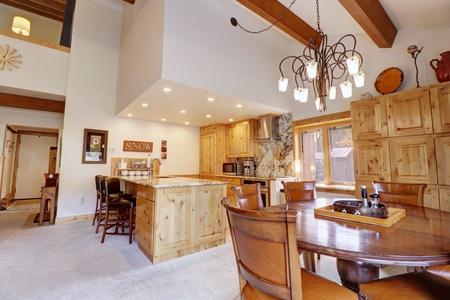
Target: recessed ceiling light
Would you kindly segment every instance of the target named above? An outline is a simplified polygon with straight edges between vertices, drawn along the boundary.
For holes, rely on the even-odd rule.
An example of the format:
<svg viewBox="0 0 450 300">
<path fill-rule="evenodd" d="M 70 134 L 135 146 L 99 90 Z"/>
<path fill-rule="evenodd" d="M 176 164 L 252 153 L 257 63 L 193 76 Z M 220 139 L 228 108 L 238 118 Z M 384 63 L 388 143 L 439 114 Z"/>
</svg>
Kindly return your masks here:
<svg viewBox="0 0 450 300">
<path fill-rule="evenodd" d="M 130 113 L 127 114 L 128 117 L 132 117 L 134 115 Z"/>
<path fill-rule="evenodd" d="M 171 88 L 167 87 L 163 88 L 164 92 L 171 92 Z"/>
<path fill-rule="evenodd" d="M 165 118 L 161 118 L 161 121 L 166 121 L 166 119 Z"/>
<path fill-rule="evenodd" d="M 227 120 L 231 122 L 235 120 L 233 118 L 229 118 L 231 119 L 229 119 Z"/>
<path fill-rule="evenodd" d="M 186 113 L 186 110 L 181 110 L 180 113 L 184 113 L 182 114 Z"/>
<path fill-rule="evenodd" d="M 211 118 L 211 115 L 209 114 L 205 116 L 207 117 L 205 118 Z"/>
<path fill-rule="evenodd" d="M 190 122 L 186 121 L 185 124 L 188 125 L 189 123 Z"/>
<path fill-rule="evenodd" d="M 148 107 L 148 104 L 146 103 L 142 103 L 141 106 L 144 107 Z"/>
<path fill-rule="evenodd" d="M 237 104 L 236 106 L 237 108 L 241 108 L 243 106 L 241 104 Z"/>
<path fill-rule="evenodd" d="M 215 100 L 215 99 L 211 97 L 210 96 L 207 100 L 211 102 Z"/>
</svg>

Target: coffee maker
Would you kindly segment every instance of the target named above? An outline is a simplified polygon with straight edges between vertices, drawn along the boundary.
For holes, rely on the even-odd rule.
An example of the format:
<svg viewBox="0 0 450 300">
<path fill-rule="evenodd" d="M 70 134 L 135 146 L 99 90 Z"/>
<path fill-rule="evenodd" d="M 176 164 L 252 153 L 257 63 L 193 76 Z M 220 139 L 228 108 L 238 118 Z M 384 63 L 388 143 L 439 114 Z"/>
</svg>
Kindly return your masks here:
<svg viewBox="0 0 450 300">
<path fill-rule="evenodd" d="M 243 163 L 244 172 L 244 176 L 255 176 L 255 162 L 252 160 L 244 160 Z"/>
</svg>

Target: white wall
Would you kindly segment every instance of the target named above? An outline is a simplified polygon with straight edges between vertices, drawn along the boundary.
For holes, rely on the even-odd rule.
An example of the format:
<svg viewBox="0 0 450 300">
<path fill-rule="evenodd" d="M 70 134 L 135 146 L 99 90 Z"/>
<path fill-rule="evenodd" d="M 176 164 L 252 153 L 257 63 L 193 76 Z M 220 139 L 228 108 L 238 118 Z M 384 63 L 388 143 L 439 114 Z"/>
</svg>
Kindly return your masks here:
<svg viewBox="0 0 450 300">
<path fill-rule="evenodd" d="M 176 126 L 114 117 L 116 97 L 122 11 L 121 10 L 122 0 L 108 1 L 117 5 L 107 5 L 102 2 L 91 0 L 77 2 L 74 21 L 66 103 L 66 107 L 60 176 L 60 190 L 58 202 L 58 218 L 79 215 L 92 214 L 95 207 L 95 193 L 94 176 L 98 174 L 109 175 L 111 157 L 146 157 L 148 153 L 122 152 L 123 140 L 149 141 L 154 143 L 154 151 L 151 157 L 160 157 L 160 140 L 168 140 L 168 159 L 163 161 L 160 174 L 197 174 L 199 162 L 199 128 Z M 106 164 L 81 164 L 83 128 L 107 130 L 109 134 L 109 148 L 116 148 L 115 154 L 108 151 Z M 102 22 L 98 22 L 98 15 L 102 15 Z M 96 30 L 91 30 L 95 24 Z M 91 55 L 96 52 L 100 55 Z M 85 200 L 81 200 L 82 195 Z"/>
<path fill-rule="evenodd" d="M 281 32 L 272 30 L 259 35 L 251 35 L 231 25 L 230 18 L 235 17 L 252 28 L 261 28 L 267 26 L 260 18 L 256 18 L 240 5 L 236 5 L 235 1 L 192 0 L 188 1 L 166 0 L 137 0 L 133 6 L 125 5 L 120 60 L 118 103 L 117 112 L 119 112 L 148 89 L 152 88 L 159 79 L 164 79 L 217 93 L 261 103 L 282 109 L 290 109 L 291 104 L 290 99 L 286 94 L 279 93 L 277 83 L 279 76 L 277 72 L 278 64 L 285 49 L 289 47 L 289 42 Z"/>
<path fill-rule="evenodd" d="M 41 196 L 41 188 L 44 182 L 44 173 L 48 173 L 50 147 L 54 147 L 57 146 L 57 138 L 53 137 L 29 135 L 22 135 L 19 156 L 19 166 L 17 172 L 16 192 L 15 199 L 40 198 Z"/>
<path fill-rule="evenodd" d="M 122 32 L 120 51 L 119 78 L 118 83 L 117 108 L 116 112 L 120 112 L 161 78 L 163 57 L 164 13 L 164 1 L 158 0 L 137 0 L 134 5 L 124 4 Z"/>
<path fill-rule="evenodd" d="M 16 39 L 0 35 L 0 45 L 8 44 L 12 50 L 14 47 L 21 56 L 22 63 L 20 64 L 18 69 L 14 68 L 10 71 L 6 68 L 0 72 L 0 89 L 5 86 L 11 88 L 42 92 L 48 94 L 61 96 L 66 94 L 66 89 L 69 60 L 70 53 L 68 53 Z"/>
</svg>

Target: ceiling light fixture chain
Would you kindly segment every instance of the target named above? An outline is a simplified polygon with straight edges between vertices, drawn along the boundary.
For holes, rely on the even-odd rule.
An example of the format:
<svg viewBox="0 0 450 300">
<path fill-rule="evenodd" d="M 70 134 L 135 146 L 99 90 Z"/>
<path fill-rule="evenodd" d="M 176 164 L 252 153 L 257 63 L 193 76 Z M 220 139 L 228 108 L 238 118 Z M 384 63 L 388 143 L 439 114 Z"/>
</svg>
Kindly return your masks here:
<svg viewBox="0 0 450 300">
<path fill-rule="evenodd" d="M 264 32 L 268 30 L 278 23 L 286 14 L 291 8 L 292 6 L 296 1 L 297 0 L 293 0 L 290 4 L 284 11 L 280 16 L 279 18 L 278 18 L 266 28 L 256 31 L 252 31 L 245 28 L 241 26 L 238 22 L 236 18 L 232 17 L 230 20 L 231 24 L 235 27 L 238 26 L 243 30 L 248 33 L 254 34 L 258 34 Z"/>
<path fill-rule="evenodd" d="M 294 99 L 303 103 L 307 102 L 309 90 L 305 86 L 305 82 L 312 84 L 315 98 L 316 109 L 321 112 L 325 111 L 327 107 L 326 101 L 328 97 L 331 100 L 336 98 L 336 86 L 333 85 L 333 81 L 344 78 L 344 82 L 340 84 L 343 97 L 348 99 L 352 94 L 352 83 L 348 80 L 348 76 L 352 74 L 356 87 L 360 87 L 364 85 L 364 74 L 360 69 L 363 62 L 362 56 L 356 49 L 356 40 L 355 36 L 351 34 L 347 34 L 340 38 L 337 43 L 328 46 L 328 37 L 323 32 L 320 27 L 320 21 L 319 0 L 316 0 L 317 20 L 317 28 L 315 37 L 309 40 L 301 55 L 297 56 L 288 56 L 281 60 L 279 67 L 281 77 L 278 82 L 279 87 L 279 91 L 283 92 L 287 90 L 288 80 L 284 75 L 282 68 L 283 63 L 287 60 L 292 59 L 291 69 L 294 75 L 296 86 L 294 90 Z M 349 39 L 352 47 L 347 48 L 344 43 Z M 299 80 L 301 81 L 302 87 L 299 86 Z"/>
</svg>

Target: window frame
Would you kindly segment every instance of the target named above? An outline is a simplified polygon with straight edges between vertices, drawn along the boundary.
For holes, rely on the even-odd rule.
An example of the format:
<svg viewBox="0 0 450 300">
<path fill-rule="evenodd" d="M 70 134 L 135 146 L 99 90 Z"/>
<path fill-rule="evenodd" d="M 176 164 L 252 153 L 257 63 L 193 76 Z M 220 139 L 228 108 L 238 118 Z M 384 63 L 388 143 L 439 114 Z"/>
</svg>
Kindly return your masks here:
<svg viewBox="0 0 450 300">
<path fill-rule="evenodd" d="M 342 113 L 333 114 L 307 119 L 296 121 L 293 122 L 294 145 L 294 161 L 301 161 L 301 152 L 302 148 L 301 139 L 301 132 L 321 129 L 323 137 L 323 153 L 328 153 L 324 158 L 324 182 L 325 186 L 331 186 L 335 185 L 352 187 L 356 184 L 348 184 L 332 182 L 331 177 L 330 147 L 329 143 L 330 139 L 329 134 L 330 134 L 329 129 L 333 127 L 351 126 L 350 110 Z M 302 180 L 303 173 L 300 170 L 299 180 Z"/>
</svg>

